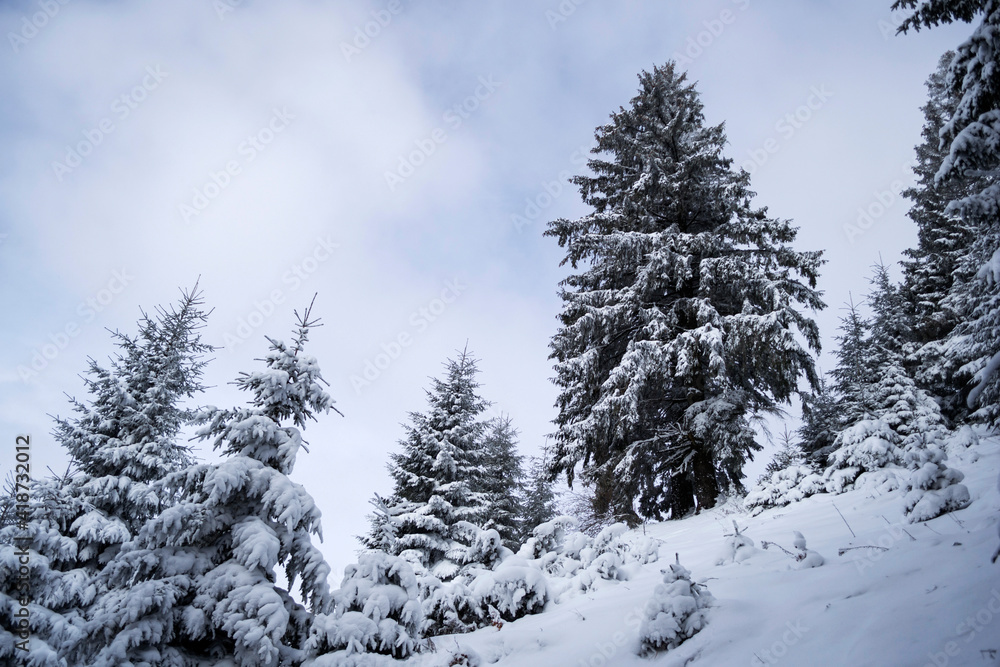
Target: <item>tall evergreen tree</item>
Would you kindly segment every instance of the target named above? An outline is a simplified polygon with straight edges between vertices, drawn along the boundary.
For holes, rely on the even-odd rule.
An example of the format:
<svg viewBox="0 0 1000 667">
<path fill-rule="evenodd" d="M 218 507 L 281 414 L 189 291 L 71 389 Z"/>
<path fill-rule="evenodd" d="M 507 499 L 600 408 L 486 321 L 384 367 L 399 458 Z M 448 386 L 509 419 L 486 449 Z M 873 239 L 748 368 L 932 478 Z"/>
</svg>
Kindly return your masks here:
<svg viewBox="0 0 1000 667">
<path fill-rule="evenodd" d="M 940 134 L 953 115 L 959 99 L 947 81 L 949 66 L 955 54 L 950 51 L 941 57 L 937 70 L 927 79 L 928 101 L 922 109 L 925 117 L 921 144 L 916 147 L 915 186 L 903 192 L 913 203 L 908 215 L 917 224 L 918 242 L 915 248 L 904 251 L 909 259 L 903 262 L 903 282 L 900 290 L 907 304 L 912 326 L 907 366 L 919 387 L 937 398 L 946 416 L 954 420 L 965 412 L 961 397 L 963 384 L 956 378 L 957 370 L 967 362 L 956 355 L 946 341 L 963 317 L 950 296 L 955 290 L 961 292 L 974 278 L 974 270 L 964 258 L 969 252 L 974 236 L 974 227 L 960 216 L 947 212 L 949 204 L 970 194 L 975 186 L 975 179 L 968 173 L 942 182 L 935 179 L 949 152 L 949 145 L 942 145 Z"/>
<path fill-rule="evenodd" d="M 329 568 L 310 537 L 320 534 L 320 512 L 304 488 L 288 479 L 300 448 L 306 447 L 300 431 L 309 420 L 333 407 L 315 358 L 304 353 L 309 331 L 317 322 L 310 320 L 311 305 L 300 318 L 291 346 L 271 338 L 264 370 L 241 374 L 234 384 L 251 395 L 250 406 L 230 409 L 209 408 L 199 413 L 199 438 L 210 440 L 226 457 L 219 463 L 194 465 L 168 475 L 154 488 L 159 494 L 179 501 L 145 523 L 135 538 L 102 572 L 102 582 L 110 589 L 98 599 L 89 618 L 88 635 L 78 663 L 97 667 L 148 664 L 177 666 L 193 664 L 235 664 L 244 667 L 294 664 L 301 659 L 314 613 L 327 611 Z M 276 569 L 282 566 L 288 589 L 278 584 Z M 298 580 L 298 601 L 289 592 Z"/>
<path fill-rule="evenodd" d="M 817 325 L 796 308 L 823 308 L 815 283 L 821 261 L 819 252 L 796 252 L 789 245 L 797 234 L 788 221 L 769 217 L 765 209 L 752 207 L 749 175 L 723 156 L 726 140 L 723 126 L 706 126 L 698 92 L 672 62 L 640 75 L 640 93 L 596 132 L 596 157 L 587 163 L 594 174 L 573 179 L 593 212 L 577 220 L 556 219 L 545 232 L 568 251 L 562 263 L 580 270 L 563 281 L 561 325 L 551 344 L 560 392 L 552 474 L 565 473 L 571 484 L 579 464 L 586 480 L 595 483 L 595 510 L 635 522 L 638 514 L 653 517 L 713 506 L 722 484 L 741 484 L 743 463 L 759 450 L 750 421 L 762 411 L 771 411 L 796 392 L 800 375 L 816 383 L 812 358 L 796 337 L 796 329 L 809 348 L 819 350 Z"/>
<path fill-rule="evenodd" d="M 771 460 L 765 468 L 765 472 L 761 479 L 768 477 L 775 472 L 786 469 L 790 466 L 803 464 L 805 460 L 805 454 L 799 442 L 795 440 L 792 434 L 788 430 L 786 426 L 779 437 L 778 448 Z"/>
<path fill-rule="evenodd" d="M 366 546 L 398 555 L 408 552 L 440 579 L 446 580 L 455 576 L 463 563 L 471 527 L 484 525 L 487 498 L 482 485 L 484 472 L 482 447 L 485 425 L 479 416 L 489 404 L 478 395 L 477 362 L 466 349 L 457 359 L 446 361 L 444 379 L 432 379 L 432 389 L 427 392 L 428 408 L 427 413 L 411 413 L 406 438 L 400 443 L 403 451 L 393 454 L 389 468 L 394 482 L 394 493 L 384 503 L 384 513 L 375 517 L 372 534 L 364 541 Z"/>
<path fill-rule="evenodd" d="M 900 25 L 900 33 L 957 21 L 971 22 L 981 16 L 980 22 L 966 41 L 959 45 L 948 66 L 946 83 L 950 93 L 957 100 L 950 118 L 941 127 L 940 138 L 949 151 L 935 176 L 936 183 L 962 182 L 974 178 L 975 185 L 949 203 L 944 213 L 961 218 L 972 230 L 973 240 L 958 269 L 960 273 L 975 276 L 970 281 L 953 285 L 945 304 L 963 318 L 949 336 L 946 347 L 949 354 L 963 363 L 956 374 L 966 383 L 961 394 L 975 418 L 1000 424 L 1000 218 L 996 213 L 1000 205 L 1000 147 L 995 139 L 1000 130 L 1000 78 L 996 74 L 1000 51 L 1000 2 L 996 0 L 962 0 L 958 2 L 939 0 L 896 0 L 892 9 L 913 11 Z"/>
<path fill-rule="evenodd" d="M 517 453 L 517 432 L 509 416 L 504 415 L 489 421 L 482 444 L 483 468 L 480 489 L 485 496 L 483 529 L 496 529 L 505 546 L 516 552 L 520 542 L 520 520 L 522 513 L 524 473 L 523 468 L 523 457 Z"/>
<path fill-rule="evenodd" d="M 142 523 L 176 501 L 174 496 L 157 492 L 155 482 L 190 463 L 189 448 L 177 442 L 178 434 L 192 413 L 181 404 L 202 390 L 200 379 L 211 347 L 199 339 L 206 317 L 197 285 L 184 293 L 176 307 L 158 308 L 154 316 L 143 314 L 136 336 L 113 331 L 113 340 L 119 351 L 106 368 L 91 359 L 85 380 L 89 401 L 71 400 L 75 416 L 56 419 L 55 438 L 69 453 L 73 465 L 65 476 L 36 482 L 31 488 L 27 520 L 23 526 L 8 526 L 0 535 L 0 573 L 9 566 L 16 570 L 18 548 L 31 551 L 32 634 L 28 655 L 32 664 L 44 665 L 78 664 L 71 657 L 83 632 L 84 617 L 101 589 L 97 574 L 140 529 Z M 0 576 L 0 615 L 13 614 L 16 577 Z M 6 629 L 15 627 L 5 620 L 0 631 L 0 657 L 14 656 Z"/>
<path fill-rule="evenodd" d="M 834 380 L 834 386 L 837 396 L 837 404 L 840 415 L 840 427 L 845 428 L 865 419 L 871 418 L 875 410 L 873 388 L 878 379 L 877 373 L 879 362 L 876 352 L 870 342 L 869 335 L 871 324 L 869 320 L 863 317 L 853 299 L 845 306 L 846 313 L 840 320 L 840 334 L 834 338 L 838 341 L 838 348 L 835 353 L 839 362 L 831 374 Z"/>
<path fill-rule="evenodd" d="M 872 313 L 870 322 L 869 343 L 872 353 L 880 363 L 889 362 L 903 364 L 905 354 L 913 337 L 911 318 L 901 288 L 892 281 L 888 267 L 881 261 L 872 267 L 873 272 L 869 281 L 871 289 L 866 296 L 866 301 Z"/>
<path fill-rule="evenodd" d="M 950 202 L 965 196 L 972 185 L 968 176 L 941 182 L 935 178 L 948 155 L 949 147 L 941 144 L 940 132 L 950 120 L 959 101 L 947 82 L 948 69 L 955 54 L 949 51 L 940 59 L 937 70 L 927 80 L 928 100 L 922 109 L 925 119 L 922 132 L 923 142 L 916 147 L 915 185 L 902 193 L 914 203 L 908 214 L 917 226 L 918 247 L 904 251 L 909 260 L 903 262 L 903 292 L 910 304 L 914 320 L 914 339 L 920 344 L 943 339 L 959 321 L 959 315 L 947 306 L 946 298 L 957 278 L 966 280 L 972 276 L 955 276 L 961 259 L 968 251 L 973 231 L 961 217 L 945 213 Z"/>
<path fill-rule="evenodd" d="M 26 664 L 39 667 L 70 667 L 66 656 L 84 635 L 85 611 L 93 601 L 96 592 L 92 572 L 78 561 L 78 549 L 72 528 L 74 521 L 87 510 L 79 503 L 57 492 L 66 482 L 61 479 L 31 484 L 26 506 L 18 507 L 12 502 L 12 520 L 0 530 L 0 657 L 4 664 Z M 17 616 L 22 601 L 30 603 L 28 618 L 22 619 Z M 21 569 L 26 564 L 27 572 Z"/>
<path fill-rule="evenodd" d="M 816 389 L 801 396 L 802 406 L 802 424 L 797 433 L 804 455 L 810 460 L 822 466 L 826 464 L 826 457 L 832 450 L 832 446 L 841 427 L 841 415 L 836 396 L 826 379 L 821 377 Z"/>
<path fill-rule="evenodd" d="M 524 501 L 520 523 L 521 527 L 520 540 L 525 540 L 530 537 L 534 528 L 541 524 L 552 520 L 557 515 L 556 496 L 552 483 L 548 477 L 546 462 L 544 457 L 532 457 L 529 461 L 526 484 L 524 490 Z"/>
</svg>

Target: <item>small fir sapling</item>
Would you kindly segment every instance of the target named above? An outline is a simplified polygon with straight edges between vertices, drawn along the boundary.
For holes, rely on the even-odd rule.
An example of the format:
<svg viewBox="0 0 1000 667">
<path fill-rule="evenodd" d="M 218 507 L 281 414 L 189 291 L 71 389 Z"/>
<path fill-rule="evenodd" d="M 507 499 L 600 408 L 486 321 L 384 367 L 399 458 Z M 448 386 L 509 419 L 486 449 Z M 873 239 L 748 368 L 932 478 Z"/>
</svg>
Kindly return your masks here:
<svg viewBox="0 0 1000 667">
<path fill-rule="evenodd" d="M 652 597 L 647 604 L 640 628 L 640 655 L 646 657 L 661 651 L 673 649 L 704 628 L 707 622 L 707 610 L 715 600 L 704 584 L 692 582 L 690 571 L 681 566 L 677 557 L 676 562 L 663 571 L 663 582 L 656 586 Z"/>
<path fill-rule="evenodd" d="M 723 552 L 716 562 L 716 565 L 722 565 L 730 563 L 738 563 L 745 560 L 757 552 L 754 541 L 742 533 L 742 532 L 734 518 L 733 523 L 734 532 L 730 534 L 726 533 L 725 547 Z"/>
</svg>

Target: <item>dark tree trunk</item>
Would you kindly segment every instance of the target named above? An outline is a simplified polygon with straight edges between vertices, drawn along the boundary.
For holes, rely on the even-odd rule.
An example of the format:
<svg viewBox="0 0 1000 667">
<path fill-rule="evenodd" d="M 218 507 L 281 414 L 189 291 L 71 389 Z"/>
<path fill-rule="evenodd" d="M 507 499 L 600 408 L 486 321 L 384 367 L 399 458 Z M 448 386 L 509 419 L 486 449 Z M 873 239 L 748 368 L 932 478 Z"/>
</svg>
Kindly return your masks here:
<svg viewBox="0 0 1000 667">
<path fill-rule="evenodd" d="M 667 499 L 667 506 L 670 511 L 670 515 L 671 519 L 680 519 L 694 508 L 694 494 L 692 485 L 689 476 L 683 472 L 670 478 Z"/>
<path fill-rule="evenodd" d="M 601 475 L 595 482 L 595 492 L 593 503 L 594 513 L 608 523 L 625 522 L 631 527 L 638 526 L 642 521 L 632 506 L 632 499 L 635 495 L 621 485 L 615 477 L 613 468 L 609 467 L 608 471 Z"/>
<path fill-rule="evenodd" d="M 719 493 L 719 487 L 714 466 L 707 456 L 700 452 L 693 457 L 692 466 L 692 471 L 694 490 L 694 495 L 697 501 L 698 512 L 714 507 Z"/>
</svg>

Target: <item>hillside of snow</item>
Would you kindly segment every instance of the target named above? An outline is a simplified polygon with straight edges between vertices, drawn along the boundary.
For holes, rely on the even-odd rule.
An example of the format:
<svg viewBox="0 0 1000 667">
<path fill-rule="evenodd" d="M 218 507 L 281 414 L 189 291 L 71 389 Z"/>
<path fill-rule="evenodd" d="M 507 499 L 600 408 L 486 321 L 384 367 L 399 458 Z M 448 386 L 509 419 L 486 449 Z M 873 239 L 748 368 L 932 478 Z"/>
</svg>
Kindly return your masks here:
<svg viewBox="0 0 1000 667">
<path fill-rule="evenodd" d="M 922 523 L 904 523 L 901 490 L 885 494 L 869 488 L 836 495 L 822 494 L 753 516 L 730 504 L 683 520 L 652 524 L 636 530 L 661 541 L 658 562 L 632 566 L 628 581 L 599 580 L 592 590 L 551 601 L 542 613 L 463 635 L 435 637 L 437 651 L 416 657 L 410 664 L 432 667 L 455 664 L 497 664 L 506 667 L 598 667 L 602 665 L 711 666 L 755 665 L 921 667 L 1000 665 L 1000 564 L 989 561 L 998 544 L 1000 437 L 993 436 L 968 449 L 950 452 L 949 465 L 962 471 L 973 501 L 968 508 Z M 677 555 L 696 581 L 705 583 L 715 599 L 705 628 L 675 649 L 645 659 L 638 656 L 640 619 L 656 585 L 662 580 L 661 572 Z M 796 570 L 797 562 L 774 546 L 761 550 L 764 540 L 793 551 L 794 531 L 799 531 L 826 562 L 820 567 Z M 716 565 L 725 550 L 724 533 L 732 533 L 732 519 L 757 547 L 743 562 Z M 470 652 L 471 661 L 451 663 L 459 649 Z M 877 545 L 885 549 L 853 549 L 838 555 L 840 548 Z"/>
</svg>

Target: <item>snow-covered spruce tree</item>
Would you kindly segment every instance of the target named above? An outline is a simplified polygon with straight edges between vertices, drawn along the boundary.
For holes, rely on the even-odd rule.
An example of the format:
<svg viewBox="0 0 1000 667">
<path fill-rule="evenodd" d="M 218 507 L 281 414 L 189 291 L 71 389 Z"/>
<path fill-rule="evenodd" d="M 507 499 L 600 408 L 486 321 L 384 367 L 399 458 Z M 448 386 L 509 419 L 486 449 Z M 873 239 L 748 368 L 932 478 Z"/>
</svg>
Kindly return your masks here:
<svg viewBox="0 0 1000 667">
<path fill-rule="evenodd" d="M 827 456 L 833 451 L 833 443 L 841 427 L 841 416 L 837 398 L 825 377 L 820 377 L 818 384 L 814 391 L 801 394 L 802 424 L 796 433 L 803 452 L 809 461 L 820 466 L 825 465 Z"/>
<path fill-rule="evenodd" d="M 208 440 L 225 455 L 220 463 L 194 465 L 169 475 L 153 488 L 159 494 L 179 501 L 145 523 L 133 541 L 102 572 L 102 582 L 110 588 L 93 607 L 82 664 L 98 667 L 137 664 L 171 665 L 214 664 L 263 667 L 298 663 L 315 612 L 325 611 L 329 602 L 328 577 L 330 569 L 310 538 L 320 534 L 320 513 L 304 487 L 289 480 L 299 449 L 306 447 L 300 432 L 309 420 L 333 407 L 315 358 L 303 352 L 312 326 L 311 305 L 300 317 L 291 345 L 272 338 L 263 370 L 243 374 L 233 384 L 251 395 L 250 406 L 230 409 L 208 408 L 198 413 L 199 439 Z M 277 579 L 277 567 L 283 568 L 288 590 Z M 299 581 L 298 602 L 289 591 Z"/>
<path fill-rule="evenodd" d="M 807 494 L 797 487 L 801 481 L 817 471 L 806 461 L 806 457 L 800 443 L 794 440 L 786 428 L 781 437 L 778 450 L 766 468 L 764 473 L 744 499 L 744 506 L 755 513 L 770 507 L 779 507 L 803 499 Z"/>
<path fill-rule="evenodd" d="M 75 416 L 56 419 L 55 438 L 67 451 L 73 464 L 65 476 L 34 482 L 29 491 L 29 517 L 23 531 L 12 527 L 0 535 L 0 569 L 15 566 L 21 549 L 29 550 L 33 629 L 29 656 L 36 664 L 75 664 L 76 643 L 82 636 L 82 622 L 98 591 L 97 575 L 148 519 L 175 501 L 172 496 L 159 493 L 152 487 L 156 481 L 190 463 L 189 448 L 177 442 L 178 433 L 191 415 L 181 404 L 202 390 L 200 379 L 205 362 L 202 358 L 214 348 L 200 341 L 200 331 L 206 319 L 198 286 L 183 293 L 176 307 L 158 308 L 154 316 L 143 314 L 136 336 L 114 331 L 113 340 L 119 351 L 106 368 L 91 359 L 84 381 L 90 398 L 86 402 L 71 399 Z M 13 614 L 17 606 L 7 603 L 18 598 L 13 589 L 18 579 L 5 576 L 0 578 L 0 615 Z M 0 657 L 9 657 L 9 636 L 5 629 L 0 630 Z M 2 628 L 14 628 L 5 619 Z"/>
<path fill-rule="evenodd" d="M 876 352 L 869 339 L 870 321 L 864 318 L 852 300 L 845 306 L 846 314 L 840 318 L 839 335 L 834 338 L 839 342 L 836 352 L 837 364 L 831 374 L 834 380 L 833 388 L 836 392 L 840 429 L 846 428 L 864 419 L 871 418 L 875 411 L 872 388 L 878 377 L 877 371 L 879 363 Z"/>
<path fill-rule="evenodd" d="M 654 588 L 653 596 L 647 604 L 639 630 L 640 636 L 640 655 L 647 656 L 675 648 L 705 627 L 707 620 L 706 609 L 712 606 L 714 598 L 704 585 L 692 582 L 690 571 L 680 565 L 679 560 L 664 571 L 663 581 Z"/>
<path fill-rule="evenodd" d="M 973 279 L 953 285 L 945 305 L 959 313 L 962 320 L 948 336 L 946 348 L 964 364 L 958 371 L 959 380 L 968 379 L 962 393 L 974 419 L 1000 424 L 1000 215 L 1000 146 L 995 138 L 1000 130 L 1000 77 L 996 75 L 1000 51 L 1000 0 L 963 0 L 957 3 L 938 0 L 896 0 L 892 9 L 913 11 L 900 25 L 900 33 L 957 21 L 971 22 L 981 16 L 980 22 L 966 41 L 959 45 L 948 67 L 947 86 L 958 101 L 940 133 L 942 145 L 950 148 L 935 177 L 937 183 L 974 178 L 976 182 L 969 193 L 951 201 L 945 209 L 945 214 L 960 217 L 973 231 L 973 240 L 958 269 L 960 273 L 974 275 Z"/>
<path fill-rule="evenodd" d="M 483 528 L 496 530 L 507 548 L 516 551 L 520 543 L 520 519 L 522 512 L 524 472 L 523 467 L 523 457 L 517 453 L 517 432 L 509 416 L 504 415 L 490 421 L 482 440 L 483 470 L 480 489 L 485 497 Z"/>
<path fill-rule="evenodd" d="M 527 479 L 524 489 L 524 499 L 520 524 L 519 541 L 523 543 L 531 535 L 534 528 L 539 525 L 553 519 L 557 514 L 556 497 L 552 483 L 548 478 L 546 462 L 544 457 L 531 457 L 529 461 Z"/>
<path fill-rule="evenodd" d="M 797 334 L 813 349 L 819 349 L 818 327 L 797 308 L 819 309 L 824 305 L 814 287 L 821 261 L 819 252 L 798 252 L 789 247 L 797 232 L 788 221 L 769 217 L 765 209 L 752 207 L 749 175 L 723 156 L 726 140 L 723 126 L 706 126 L 701 102 L 693 84 L 670 63 L 640 75 L 640 93 L 596 132 L 596 157 L 588 162 L 593 175 L 573 179 L 593 212 L 578 220 L 553 220 L 545 231 L 568 250 L 562 263 L 580 270 L 562 282 L 561 327 L 551 342 L 560 392 L 552 474 L 565 473 L 571 483 L 576 465 L 581 465 L 585 481 L 594 482 L 596 512 L 635 523 L 639 517 L 679 516 L 693 507 L 713 507 L 721 487 L 741 484 L 743 463 L 758 449 L 749 420 L 795 394 L 801 374 L 816 383 L 813 361 Z"/>
<path fill-rule="evenodd" d="M 26 664 L 35 667 L 68 667 L 74 663 L 65 658 L 83 635 L 86 609 L 93 601 L 96 591 L 92 571 L 80 565 L 76 541 L 70 535 L 72 522 L 87 511 L 79 503 L 58 493 L 65 481 L 56 481 L 32 484 L 26 505 L 26 509 L 18 508 L 12 503 L 11 521 L 0 529 L 0 656 L 2 664 Z M 28 604 L 29 618 L 18 617 L 22 601 Z M 22 558 L 27 558 L 27 572 L 22 571 Z"/>
<path fill-rule="evenodd" d="M 939 405 L 911 379 L 904 368 L 903 348 L 908 335 L 904 304 L 898 288 L 891 283 L 886 266 L 877 265 L 872 280 L 873 290 L 866 297 L 874 312 L 870 319 L 863 318 L 853 301 L 846 306 L 847 313 L 841 320 L 837 366 L 833 372 L 836 383 L 841 430 L 834 441 L 827 474 L 829 490 L 839 492 L 848 488 L 859 474 L 902 464 L 904 450 L 920 444 L 913 438 L 922 438 L 924 434 L 941 432 L 945 425 Z"/>
<path fill-rule="evenodd" d="M 946 453 L 935 443 L 929 443 L 922 447 L 912 447 L 905 455 L 906 465 L 913 472 L 903 489 L 907 492 L 904 498 L 904 514 L 909 522 L 926 521 L 949 512 L 965 508 L 972 502 L 967 487 L 960 483 L 964 478 L 963 473 L 945 465 Z"/>
<path fill-rule="evenodd" d="M 454 577 L 464 563 L 470 525 L 481 526 L 485 522 L 484 509 L 488 498 L 482 491 L 483 469 L 482 443 L 485 427 L 479 417 L 488 404 L 478 395 L 477 362 L 466 349 L 457 359 L 446 361 L 444 379 L 432 379 L 432 390 L 427 392 L 428 412 L 411 414 L 406 439 L 400 442 L 403 451 L 393 454 L 389 469 L 394 482 L 393 495 L 385 500 L 386 516 L 373 522 L 373 530 L 364 542 L 370 548 L 383 550 L 394 555 L 409 554 L 436 577 L 445 581 Z M 389 522 L 389 529 L 378 522 Z"/>
<path fill-rule="evenodd" d="M 868 341 L 877 364 L 889 362 L 902 365 L 912 336 L 912 324 L 908 309 L 900 287 L 893 283 L 887 266 L 881 261 L 872 267 L 872 275 L 869 282 L 872 287 L 866 296 L 866 300 L 872 313 Z"/>
<path fill-rule="evenodd" d="M 936 434 L 944 435 L 946 430 L 939 406 L 931 397 L 917 387 L 915 383 L 898 364 L 886 363 L 879 367 L 879 382 L 874 386 L 875 416 L 883 421 L 901 437 L 902 446 L 907 449 L 920 448 L 928 437 L 932 438 Z"/>
<path fill-rule="evenodd" d="M 792 435 L 788 430 L 786 426 L 780 437 L 777 450 L 765 469 L 764 476 L 765 477 L 772 473 L 782 470 L 794 465 L 802 465 L 805 461 L 805 456 L 800 443 L 794 440 Z"/>
<path fill-rule="evenodd" d="M 903 280 L 901 291 L 907 305 L 912 325 L 910 341 L 915 348 L 909 355 L 908 365 L 917 384 L 940 401 L 947 417 L 953 419 L 965 412 L 959 399 L 962 388 L 954 373 L 964 362 L 949 352 L 944 342 L 962 318 L 949 296 L 956 287 L 960 289 L 975 277 L 964 257 L 969 253 L 975 229 L 960 216 L 946 213 L 949 202 L 968 196 L 974 186 L 974 179 L 969 175 L 956 176 L 944 182 L 937 181 L 935 177 L 948 155 L 949 147 L 941 143 L 940 132 L 951 119 L 959 100 L 947 81 L 948 69 L 955 54 L 949 51 L 941 58 L 937 69 L 927 80 L 928 100 L 922 109 L 925 117 L 921 144 L 916 147 L 915 185 L 902 193 L 914 203 L 908 214 L 917 226 L 918 242 L 915 248 L 904 251 L 909 259 L 903 262 Z"/>
<path fill-rule="evenodd" d="M 840 433 L 835 442 L 836 450 L 831 457 L 831 464 L 825 475 L 828 479 L 827 490 L 838 493 L 848 489 L 861 472 L 871 472 L 887 467 L 904 465 L 906 452 L 925 448 L 927 443 L 945 435 L 946 431 L 939 406 L 926 392 L 922 391 L 897 363 L 887 362 L 878 367 L 879 381 L 870 388 L 871 413 Z"/>
<path fill-rule="evenodd" d="M 334 607 L 330 614 L 316 614 L 305 649 L 307 657 L 303 667 L 352 667 L 366 664 L 363 657 L 367 654 L 379 654 L 396 659 L 404 659 L 415 653 L 421 640 L 420 630 L 423 620 L 417 579 L 410 564 L 401 558 L 378 552 L 370 552 L 359 555 L 359 562 L 346 568 L 341 588 L 333 593 Z"/>
</svg>

